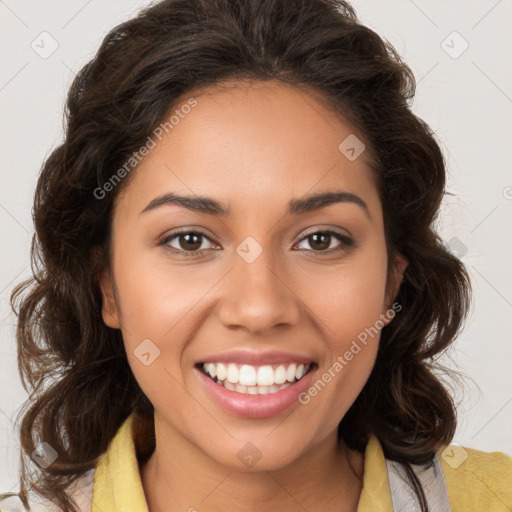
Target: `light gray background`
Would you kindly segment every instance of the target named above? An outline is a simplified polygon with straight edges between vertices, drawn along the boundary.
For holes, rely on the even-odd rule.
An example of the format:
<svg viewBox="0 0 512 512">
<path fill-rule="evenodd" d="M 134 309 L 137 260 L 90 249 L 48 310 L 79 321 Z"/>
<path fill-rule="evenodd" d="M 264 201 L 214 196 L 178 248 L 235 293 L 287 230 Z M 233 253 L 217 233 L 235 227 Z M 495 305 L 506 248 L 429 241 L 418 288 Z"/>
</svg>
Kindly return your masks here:
<svg viewBox="0 0 512 512">
<path fill-rule="evenodd" d="M 512 289 L 512 179 L 511 168 L 512 122 L 512 75 L 510 50 L 512 46 L 512 4 L 510 0 L 490 1 L 358 0 L 353 2 L 361 20 L 391 42 L 414 71 L 418 84 L 413 110 L 428 122 L 441 140 L 448 164 L 448 191 L 455 195 L 446 197 L 439 228 L 444 240 L 460 255 L 471 273 L 475 296 L 474 305 L 465 329 L 445 363 L 462 371 L 469 376 L 459 409 L 459 424 L 454 441 L 463 445 L 488 451 L 499 450 L 512 456 Z M 15 319 L 8 304 L 8 297 L 14 284 L 30 274 L 29 249 L 33 229 L 31 219 L 32 198 L 40 166 L 62 137 L 62 116 L 64 97 L 74 75 L 93 55 L 109 29 L 128 18 L 149 2 L 138 0 L 46 0 L 42 2 L 22 0 L 0 0 L 0 39 L 2 47 L 0 71 L 1 143 L 0 238 L 0 493 L 12 489 L 17 482 L 18 444 L 13 420 L 26 395 L 21 386 L 16 366 Z M 59 44 L 54 53 L 43 60 L 31 47 L 32 42 L 42 52 L 51 49 L 51 40 L 44 30 Z"/>
</svg>

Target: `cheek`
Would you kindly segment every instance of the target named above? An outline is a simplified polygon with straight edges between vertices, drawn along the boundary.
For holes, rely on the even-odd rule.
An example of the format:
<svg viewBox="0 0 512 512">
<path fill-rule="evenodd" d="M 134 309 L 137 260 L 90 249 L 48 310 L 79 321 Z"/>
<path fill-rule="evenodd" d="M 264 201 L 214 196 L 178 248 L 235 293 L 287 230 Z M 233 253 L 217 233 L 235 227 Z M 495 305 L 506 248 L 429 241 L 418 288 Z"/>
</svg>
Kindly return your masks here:
<svg viewBox="0 0 512 512">
<path fill-rule="evenodd" d="M 186 345 L 193 335 L 188 320 L 194 307 L 205 292 L 197 281 L 184 278 L 191 276 L 184 272 L 171 271 L 168 266 L 153 264 L 146 258 L 134 256 L 133 258 L 118 258 L 116 270 L 116 281 L 121 304 L 121 325 L 125 348 L 130 366 L 137 382 L 156 409 L 168 407 L 169 403 L 173 403 L 177 410 L 183 410 L 187 406 L 186 395 L 181 388 L 183 380 L 182 355 Z M 197 284 L 191 287 L 191 281 Z"/>
<path fill-rule="evenodd" d="M 368 272 L 360 275 L 354 271 L 349 278 L 340 279 L 342 285 L 334 291 L 332 283 L 330 293 L 319 293 L 316 300 L 317 310 L 321 313 L 321 323 L 325 341 L 323 358 L 319 362 L 318 371 L 309 388 L 299 401 L 304 404 L 316 415 L 322 419 L 320 429 L 324 435 L 335 429 L 358 396 L 365 385 L 372 371 L 378 351 L 380 334 L 382 328 L 383 286 L 378 286 L 377 275 Z"/>
<path fill-rule="evenodd" d="M 340 415 L 345 413 L 363 388 L 372 370 L 378 349 L 381 330 L 385 325 L 383 320 L 385 311 L 385 291 L 387 275 L 387 259 L 385 249 L 379 244 L 375 244 L 374 250 L 359 254 L 357 258 L 347 258 L 342 265 L 330 269 L 328 273 L 321 270 L 316 271 L 310 280 L 315 286 L 303 287 L 301 293 L 323 333 L 325 341 L 325 357 L 320 361 L 316 388 L 313 392 L 317 406 L 323 408 L 328 417 L 332 417 L 332 411 L 336 410 Z M 337 417 L 335 421 L 342 419 Z"/>
<path fill-rule="evenodd" d="M 181 269 L 176 265 L 171 265 L 157 248 L 143 249 L 139 246 L 130 247 L 130 243 L 125 243 L 123 248 L 120 243 L 115 260 L 115 277 L 118 293 L 121 303 L 121 322 L 126 341 L 131 346 L 146 338 L 160 340 L 171 337 L 180 340 L 174 333 L 181 327 L 180 323 L 215 281 L 212 276 L 199 271 L 199 267 L 187 266 Z"/>
<path fill-rule="evenodd" d="M 114 256 L 114 274 L 120 306 L 121 329 L 128 360 L 137 381 L 153 403 L 162 393 L 171 395 L 176 387 L 173 377 L 182 382 L 180 363 L 186 342 L 193 336 L 187 317 L 207 290 L 204 279 L 194 278 L 191 267 L 181 271 L 176 267 L 171 267 L 165 259 L 160 256 L 157 261 L 154 256 L 157 249 L 142 249 L 119 235 Z"/>
<path fill-rule="evenodd" d="M 310 269 L 308 282 L 309 286 L 302 285 L 301 295 L 306 298 L 305 302 L 319 322 L 329 342 L 333 357 L 345 351 L 345 347 L 361 333 L 375 325 L 385 310 L 385 294 L 387 275 L 387 260 L 385 250 L 380 250 L 377 243 L 374 250 L 362 252 L 356 257 L 349 257 L 340 265 L 331 267 L 327 272 L 324 268 Z"/>
</svg>

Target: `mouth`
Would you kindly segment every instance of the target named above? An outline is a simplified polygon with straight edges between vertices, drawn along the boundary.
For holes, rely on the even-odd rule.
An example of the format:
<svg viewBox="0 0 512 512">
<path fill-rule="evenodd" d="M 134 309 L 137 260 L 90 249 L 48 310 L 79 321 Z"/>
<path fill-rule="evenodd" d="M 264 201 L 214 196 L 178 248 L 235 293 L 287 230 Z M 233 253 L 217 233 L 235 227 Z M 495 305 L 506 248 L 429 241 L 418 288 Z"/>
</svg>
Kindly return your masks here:
<svg viewBox="0 0 512 512">
<path fill-rule="evenodd" d="M 199 362 L 195 366 L 199 371 L 219 386 L 233 392 L 245 395 L 268 395 L 276 393 L 294 385 L 316 369 L 317 365 L 312 361 L 308 363 L 289 363 L 258 365 L 241 364 L 237 363 L 207 362 Z"/>
</svg>

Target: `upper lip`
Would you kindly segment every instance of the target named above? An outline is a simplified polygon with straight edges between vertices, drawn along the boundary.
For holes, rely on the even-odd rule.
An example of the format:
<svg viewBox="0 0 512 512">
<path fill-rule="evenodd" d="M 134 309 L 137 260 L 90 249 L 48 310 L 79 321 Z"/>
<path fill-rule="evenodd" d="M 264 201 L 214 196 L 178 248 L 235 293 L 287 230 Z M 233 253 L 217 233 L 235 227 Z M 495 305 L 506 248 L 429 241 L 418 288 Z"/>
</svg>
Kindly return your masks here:
<svg viewBox="0 0 512 512">
<path fill-rule="evenodd" d="M 231 363 L 246 364 L 256 366 L 285 363 L 290 363 L 305 364 L 315 362 L 309 357 L 296 354 L 277 351 L 262 352 L 258 353 L 245 350 L 233 350 L 233 351 L 216 354 L 202 358 L 197 364 L 204 363 Z"/>
</svg>

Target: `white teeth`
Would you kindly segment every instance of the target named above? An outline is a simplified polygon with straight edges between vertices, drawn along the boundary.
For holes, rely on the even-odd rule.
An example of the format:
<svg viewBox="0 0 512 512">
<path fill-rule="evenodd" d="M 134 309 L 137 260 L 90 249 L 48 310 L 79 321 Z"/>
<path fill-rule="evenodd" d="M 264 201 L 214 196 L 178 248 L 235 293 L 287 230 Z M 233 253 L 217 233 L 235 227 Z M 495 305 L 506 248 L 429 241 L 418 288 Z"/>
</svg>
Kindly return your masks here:
<svg viewBox="0 0 512 512">
<path fill-rule="evenodd" d="M 260 386 L 269 386 L 274 384 L 274 372 L 271 366 L 263 366 L 258 369 L 257 376 L 257 384 Z"/>
<path fill-rule="evenodd" d="M 293 364 L 288 367 L 286 378 L 287 376 L 287 381 L 292 382 L 295 380 L 296 376 L 296 370 L 297 368 L 295 364 Z"/>
<path fill-rule="evenodd" d="M 214 378 L 217 376 L 216 365 L 212 363 L 209 363 L 205 365 L 205 372 L 206 370 L 208 374 Z"/>
<path fill-rule="evenodd" d="M 219 386 L 222 386 L 229 390 L 244 394 L 257 395 L 263 395 L 275 393 L 292 385 L 291 383 L 287 382 L 283 384 L 279 385 L 263 386 L 245 386 L 238 384 L 233 384 L 226 379 L 220 383 L 217 379 L 216 382 Z"/>
<path fill-rule="evenodd" d="M 226 378 L 227 374 L 224 364 L 220 363 L 216 365 L 216 375 L 218 379 L 222 381 L 223 380 Z"/>
<path fill-rule="evenodd" d="M 282 365 L 275 370 L 274 375 L 274 382 L 277 384 L 281 384 L 285 383 L 287 379 L 286 380 L 287 375 L 286 368 Z"/>
<path fill-rule="evenodd" d="M 226 364 L 222 363 L 204 363 L 203 370 L 216 381 L 216 377 L 219 382 L 224 384 L 226 388 L 235 391 L 248 394 L 264 394 L 276 392 L 284 386 L 286 387 L 300 379 L 308 372 L 311 364 L 298 364 L 292 363 L 288 365 L 282 364 L 276 367 L 270 365 L 266 365 L 258 367 L 246 364 L 240 365 L 233 363 Z"/>
<path fill-rule="evenodd" d="M 232 363 L 228 365 L 227 370 L 227 380 L 231 383 L 235 384 L 239 382 L 239 372 L 237 366 Z"/>
<path fill-rule="evenodd" d="M 240 369 L 239 376 L 239 383 L 246 386 L 252 386 L 256 385 L 256 371 L 254 367 L 247 365 L 243 365 Z"/>
<path fill-rule="evenodd" d="M 235 385 L 230 382 L 227 379 L 224 383 L 224 387 L 229 390 L 234 391 L 236 390 Z"/>
</svg>

